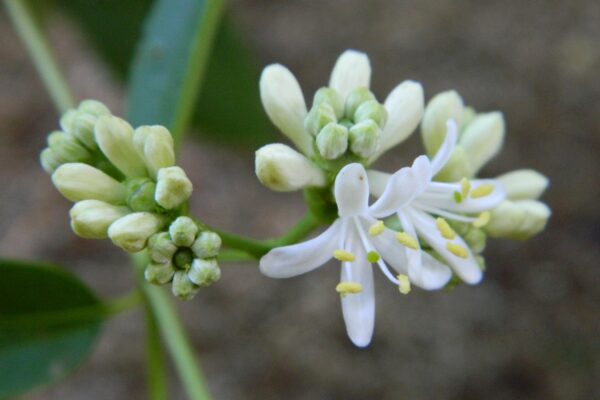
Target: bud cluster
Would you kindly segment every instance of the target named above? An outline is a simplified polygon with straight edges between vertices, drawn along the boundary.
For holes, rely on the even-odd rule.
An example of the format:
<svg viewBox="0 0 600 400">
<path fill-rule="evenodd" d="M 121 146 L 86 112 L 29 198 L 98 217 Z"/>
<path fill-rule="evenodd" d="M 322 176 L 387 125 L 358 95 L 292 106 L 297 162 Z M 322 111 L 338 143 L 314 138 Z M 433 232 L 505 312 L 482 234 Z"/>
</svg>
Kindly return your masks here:
<svg viewBox="0 0 600 400">
<path fill-rule="evenodd" d="M 157 284 L 164 284 L 172 282 L 172 291 L 175 296 L 185 300 L 191 299 L 202 286 L 208 286 L 220 279 L 221 272 L 216 259 L 221 245 L 221 238 L 216 233 L 209 231 L 201 231 L 196 223 L 190 217 L 180 216 L 169 225 L 168 230 L 159 232 L 150 237 L 148 244 L 149 255 L 151 260 L 145 270 L 145 277 L 149 282 Z"/>
</svg>

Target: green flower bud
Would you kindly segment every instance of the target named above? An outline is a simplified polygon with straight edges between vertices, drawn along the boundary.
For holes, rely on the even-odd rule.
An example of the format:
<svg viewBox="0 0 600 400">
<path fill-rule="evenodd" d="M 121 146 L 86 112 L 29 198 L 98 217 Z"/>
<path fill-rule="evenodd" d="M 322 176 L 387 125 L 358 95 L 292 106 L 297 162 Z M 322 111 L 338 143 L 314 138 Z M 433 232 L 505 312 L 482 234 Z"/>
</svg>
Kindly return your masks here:
<svg viewBox="0 0 600 400">
<path fill-rule="evenodd" d="M 148 247 L 150 258 L 157 263 L 164 263 L 171 262 L 174 255 L 177 250 L 177 246 L 173 242 L 168 232 L 160 232 L 151 236 L 148 241 Z"/>
<path fill-rule="evenodd" d="M 126 184 L 127 192 L 127 205 L 134 211 L 147 211 L 151 212 L 156 210 L 158 206 L 155 200 L 156 183 L 154 183 L 151 179 L 145 178 L 129 179 Z"/>
<path fill-rule="evenodd" d="M 149 173 L 152 177 L 156 178 L 159 169 L 173 166 L 175 163 L 174 145 L 172 136 L 168 130 L 162 126 L 157 125 L 155 126 L 142 126 L 137 128 L 134 133 L 134 144 L 139 153 L 143 158 Z"/>
<path fill-rule="evenodd" d="M 475 175 L 487 162 L 497 154 L 502 146 L 505 130 L 505 125 L 502 113 L 498 112 L 491 112 L 477 115 L 465 129 L 460 138 L 459 142 L 468 158 L 471 169 L 471 176 Z"/>
<path fill-rule="evenodd" d="M 60 126 L 63 131 L 68 133 L 73 134 L 73 126 L 75 119 L 77 116 L 77 111 L 73 109 L 70 109 L 65 112 L 61 117 L 59 121 Z"/>
<path fill-rule="evenodd" d="M 169 233 L 172 240 L 177 246 L 182 247 L 189 247 L 193 244 L 195 239 L 198 232 L 198 227 L 196 223 L 190 218 L 185 216 L 180 216 L 172 222 L 169 228 Z"/>
<path fill-rule="evenodd" d="M 81 101 L 78 107 L 78 111 L 91 115 L 95 117 L 99 117 L 107 115 L 111 115 L 110 110 L 102 103 L 96 100 L 88 99 Z"/>
<path fill-rule="evenodd" d="M 165 284 L 171 281 L 173 278 L 175 270 L 169 261 L 165 263 L 151 263 L 147 265 L 144 274 L 145 279 L 149 282 L 155 284 Z"/>
<path fill-rule="evenodd" d="M 376 99 L 372 92 L 370 92 L 368 88 L 364 87 L 360 87 L 351 91 L 348 95 L 345 100 L 345 108 L 344 115 L 348 118 L 353 119 L 357 109 L 359 108 L 359 106 L 365 102 Z"/>
<path fill-rule="evenodd" d="M 40 162 L 44 170 L 49 173 L 53 173 L 55 169 L 59 167 L 63 163 L 50 148 L 45 148 L 40 154 Z"/>
<path fill-rule="evenodd" d="M 506 237 L 517 240 L 524 240 L 530 238 L 544 229 L 551 214 L 551 211 L 546 204 L 533 200 L 524 200 L 512 201 L 508 200 L 503 202 L 492 211 L 491 219 L 484 229 L 491 237 Z"/>
<path fill-rule="evenodd" d="M 184 171 L 180 167 L 174 166 L 173 167 L 163 168 L 158 171 L 157 178 L 157 183 L 155 195 L 156 202 L 163 207 L 168 210 L 176 208 L 188 200 L 192 192 L 193 188 L 191 181 L 187 177 Z"/>
<path fill-rule="evenodd" d="M 351 145 L 351 152 L 364 158 L 368 158 L 377 152 L 381 133 L 381 129 L 375 121 L 371 119 L 367 119 L 354 125 L 349 132 L 349 138 Z"/>
<path fill-rule="evenodd" d="M 337 158 L 346 152 L 348 145 L 348 129 L 341 125 L 334 123 L 330 123 L 321 130 L 317 136 L 316 143 L 318 150 L 322 157 L 328 160 L 332 160 Z"/>
<path fill-rule="evenodd" d="M 191 247 L 196 257 L 201 259 L 208 258 L 216 257 L 218 255 L 222 242 L 220 236 L 214 232 L 208 231 L 203 231 L 194 242 Z"/>
<path fill-rule="evenodd" d="M 547 188 L 549 182 L 548 178 L 536 171 L 527 169 L 523 169 L 510 172 L 502 175 L 496 178 L 502 185 L 506 193 L 508 199 L 512 200 L 535 199 L 539 198 Z"/>
<path fill-rule="evenodd" d="M 424 112 L 421 124 L 421 130 L 422 138 L 427 154 L 431 157 L 433 157 L 443 142 L 446 134 L 447 128 L 446 124 L 448 119 L 452 119 L 456 122 L 458 126 L 462 126 L 464 107 L 462 99 L 456 91 L 447 91 L 438 94 L 431 99 L 427 105 Z"/>
<path fill-rule="evenodd" d="M 464 177 L 472 177 L 471 173 L 472 169 L 464 150 L 460 145 L 456 145 L 448 162 L 440 172 L 435 177 L 435 181 L 454 182 L 460 181 Z"/>
<path fill-rule="evenodd" d="M 172 288 L 172 293 L 179 298 L 183 300 L 189 300 L 195 296 L 199 289 L 199 287 L 192 282 L 185 271 L 176 271 L 173 277 Z"/>
<path fill-rule="evenodd" d="M 126 191 L 123 185 L 105 173 L 91 166 L 81 163 L 66 163 L 57 168 L 52 176 L 52 181 L 55 186 L 64 197 L 72 201 L 77 201 L 89 199 L 93 199 L 115 204 L 124 204 L 126 196 Z"/>
<path fill-rule="evenodd" d="M 470 223 L 459 222 L 450 220 L 449 219 L 448 223 L 451 227 L 459 236 L 463 238 L 473 252 L 477 253 L 481 253 L 485 249 L 487 236 L 483 229 L 477 228 Z"/>
<path fill-rule="evenodd" d="M 387 111 L 384 106 L 375 100 L 370 100 L 362 103 L 356 110 L 354 116 L 354 120 L 356 123 L 368 120 L 372 120 L 379 125 L 382 129 L 387 121 L 388 116 Z"/>
<path fill-rule="evenodd" d="M 93 150 L 97 149 L 97 145 L 95 141 L 94 130 L 94 126 L 98 118 L 90 114 L 80 113 L 82 112 L 77 112 L 75 116 L 71 125 L 71 133 L 82 143 L 89 149 Z"/>
<path fill-rule="evenodd" d="M 48 146 L 52 150 L 55 155 L 66 162 L 82 162 L 88 160 L 90 157 L 90 153 L 77 141 L 75 137 L 67 133 L 60 131 L 55 131 L 49 135 L 47 140 Z"/>
<path fill-rule="evenodd" d="M 175 268 L 182 270 L 188 271 L 191 267 L 194 257 L 193 252 L 187 247 L 180 247 L 177 251 L 173 257 L 173 263 Z"/>
<path fill-rule="evenodd" d="M 327 87 L 323 87 L 318 89 L 314 96 L 313 103 L 313 107 L 320 104 L 325 103 L 330 105 L 333 109 L 335 113 L 336 118 L 338 119 L 342 118 L 344 111 L 344 104 L 343 100 L 340 95 L 337 91 L 331 88 Z"/>
<path fill-rule="evenodd" d="M 129 177 L 143 177 L 147 176 L 145 164 L 143 160 L 136 150 L 133 141 L 133 128 L 125 120 L 112 116 L 100 116 L 95 125 L 95 138 L 97 143 L 101 150 L 112 163 L 122 172 Z"/>
<path fill-rule="evenodd" d="M 143 250 L 146 246 L 148 238 L 160 230 L 164 223 L 163 218 L 155 214 L 147 212 L 136 212 L 125 216 L 115 221 L 108 229 L 108 235 L 115 245 L 128 252 L 137 252 Z"/>
<path fill-rule="evenodd" d="M 335 123 L 337 120 L 335 112 L 333 107 L 328 103 L 323 102 L 312 107 L 305 119 L 304 124 L 306 131 L 313 135 L 317 135 L 327 124 L 331 123 Z"/>
<path fill-rule="evenodd" d="M 195 259 L 192 264 L 191 268 L 188 272 L 188 277 L 191 281 L 197 285 L 202 286 L 208 286 L 216 282 L 220 279 L 221 275 L 221 271 L 215 259 Z"/>
<path fill-rule="evenodd" d="M 127 207 L 117 206 L 96 200 L 84 200 L 76 203 L 69 212 L 71 220 L 71 228 L 78 236 L 89 239 L 103 239 L 107 237 L 107 232 L 110 225 L 120 218 L 126 215 L 130 212 Z"/>
</svg>

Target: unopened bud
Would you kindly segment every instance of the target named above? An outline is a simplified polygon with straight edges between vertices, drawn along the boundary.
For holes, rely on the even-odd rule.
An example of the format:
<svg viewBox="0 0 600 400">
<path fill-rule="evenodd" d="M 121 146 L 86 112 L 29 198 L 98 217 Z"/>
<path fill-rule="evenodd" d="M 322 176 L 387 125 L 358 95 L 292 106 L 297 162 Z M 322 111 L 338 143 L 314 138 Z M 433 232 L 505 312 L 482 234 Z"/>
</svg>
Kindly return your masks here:
<svg viewBox="0 0 600 400">
<path fill-rule="evenodd" d="M 65 112 L 61 117 L 59 121 L 60 126 L 63 131 L 69 133 L 73 134 L 73 125 L 77 115 L 78 114 L 76 110 L 72 109 L 70 109 Z"/>
<path fill-rule="evenodd" d="M 111 114 L 110 110 L 102 103 L 96 100 L 88 99 L 81 101 L 78 107 L 78 111 L 97 117 L 108 115 L 112 115 Z"/>
<path fill-rule="evenodd" d="M 388 115 L 386 110 L 384 106 L 375 100 L 368 100 L 370 101 L 363 102 L 357 109 L 354 115 L 354 121 L 357 123 L 368 120 L 373 120 L 379 127 L 383 128 L 387 121 Z"/>
<path fill-rule="evenodd" d="M 191 247 L 196 257 L 201 259 L 208 258 L 216 257 L 218 254 L 222 243 L 221 239 L 219 235 L 213 232 L 209 231 L 203 231 L 194 242 Z"/>
<path fill-rule="evenodd" d="M 146 246 L 147 241 L 150 236 L 159 231 L 161 227 L 164 223 L 163 218 L 155 214 L 147 212 L 136 212 L 125 216 L 115 221 L 108 229 L 108 236 L 112 239 L 113 243 L 128 252 L 137 252 L 143 250 Z"/>
<path fill-rule="evenodd" d="M 183 300 L 188 300 L 194 297 L 199 290 L 199 286 L 195 285 L 188 277 L 187 272 L 183 271 L 176 271 L 173 277 L 172 288 L 172 293 L 179 298 Z"/>
<path fill-rule="evenodd" d="M 143 158 L 147 167 L 148 171 L 152 177 L 156 178 L 159 169 L 173 166 L 175 162 L 175 157 L 173 139 L 169 131 L 163 126 L 156 125 L 154 126 L 145 126 L 139 127 L 135 130 L 133 139 L 135 147 Z"/>
<path fill-rule="evenodd" d="M 351 145 L 351 151 L 355 154 L 361 156 L 359 157 L 367 158 L 375 154 L 378 148 L 381 129 L 375 121 L 371 119 L 367 119 L 354 125 L 349 132 L 349 138 Z"/>
<path fill-rule="evenodd" d="M 177 246 L 173 242 L 168 232 L 160 232 L 151 236 L 148 241 L 148 247 L 150 258 L 154 261 L 158 263 L 162 263 L 171 262 L 173 256 L 177 250 Z"/>
<path fill-rule="evenodd" d="M 375 96 L 370 92 L 368 88 L 364 87 L 360 87 L 351 91 L 348 95 L 345 100 L 345 106 L 344 115 L 348 118 L 353 119 L 356 112 L 360 105 L 366 102 L 371 100 L 375 100 Z"/>
<path fill-rule="evenodd" d="M 144 274 L 145 279 L 149 282 L 155 284 L 165 284 L 171 281 L 175 272 L 175 270 L 170 262 L 164 263 L 151 263 L 147 265 Z"/>
<path fill-rule="evenodd" d="M 435 176 L 435 180 L 447 182 L 455 182 L 460 181 L 464 177 L 472 177 L 471 173 L 472 169 L 464 150 L 460 145 L 456 145 L 449 160 L 439 173 Z"/>
<path fill-rule="evenodd" d="M 316 143 L 318 150 L 322 157 L 328 160 L 332 160 L 337 158 L 345 153 L 348 147 L 348 129 L 342 125 L 334 123 L 330 123 L 321 130 L 317 136 Z"/>
<path fill-rule="evenodd" d="M 333 109 L 335 113 L 336 118 L 340 120 L 343 116 L 344 110 L 344 104 L 343 100 L 340 95 L 337 91 L 331 88 L 327 87 L 322 87 L 315 93 L 313 101 L 313 107 L 319 104 L 326 103 L 330 105 Z"/>
<path fill-rule="evenodd" d="M 534 170 L 523 169 L 510 172 L 502 175 L 496 178 L 502 185 L 506 193 L 507 199 L 514 200 L 531 199 L 533 200 L 539 198 L 546 189 L 548 185 L 548 178 Z"/>
<path fill-rule="evenodd" d="M 192 192 L 193 188 L 191 181 L 187 177 L 183 169 L 177 166 L 173 166 L 171 167 L 163 168 L 158 171 L 157 178 L 157 183 L 155 195 L 156 202 L 167 210 L 173 209 L 179 206 L 188 200 Z"/>
<path fill-rule="evenodd" d="M 82 162 L 90 158 L 90 153 L 77 141 L 75 137 L 67 133 L 60 131 L 55 131 L 49 135 L 47 140 L 48 146 L 54 153 L 58 157 L 66 162 Z"/>
<path fill-rule="evenodd" d="M 306 117 L 304 122 L 305 128 L 311 135 L 317 135 L 327 124 L 331 123 L 335 123 L 337 120 L 335 112 L 332 106 L 328 103 L 323 102 L 312 107 Z"/>
<path fill-rule="evenodd" d="M 50 148 L 45 148 L 40 154 L 40 162 L 44 170 L 49 173 L 53 173 L 62 163 L 61 161 Z"/>
<path fill-rule="evenodd" d="M 81 163 L 66 163 L 57 168 L 52 176 L 52 182 L 63 196 L 72 201 L 77 201 L 89 199 L 99 200 L 115 204 L 124 204 L 126 196 L 126 191 L 123 185 L 105 173 L 91 166 Z"/>
<path fill-rule="evenodd" d="M 71 228 L 78 236 L 89 239 L 103 239 L 107 237 L 107 232 L 110 225 L 118 219 L 128 214 L 129 210 L 125 207 L 121 206 L 117 206 L 96 200 L 84 200 L 76 203 L 70 210 Z"/>
<path fill-rule="evenodd" d="M 142 177 L 147 176 L 147 173 L 144 161 L 137 152 L 133 143 L 133 129 L 129 123 L 122 119 L 114 116 L 103 116 L 97 119 L 95 126 L 95 138 L 97 143 L 101 150 L 112 163 L 122 172 L 129 177 Z"/>
<path fill-rule="evenodd" d="M 82 112 L 77 112 L 72 123 L 71 128 L 71 133 L 82 143 L 89 149 L 97 149 L 97 145 L 95 141 L 94 130 L 94 126 L 98 118 L 90 114 L 80 113 Z"/>
<path fill-rule="evenodd" d="M 447 91 L 438 94 L 432 98 L 426 106 L 421 125 L 421 131 L 423 142 L 427 153 L 431 158 L 436 154 L 438 149 L 444 141 L 447 130 L 447 121 L 450 119 L 454 120 L 458 126 L 462 125 L 463 112 L 464 108 L 462 99 L 456 91 Z"/>
<path fill-rule="evenodd" d="M 208 286 L 216 282 L 220 279 L 221 275 L 221 271 L 215 259 L 195 259 L 192 264 L 191 268 L 188 272 L 188 276 L 191 281 L 197 285 L 202 286 Z"/>
<path fill-rule="evenodd" d="M 127 205 L 134 211 L 148 211 L 150 212 L 155 211 L 158 205 L 155 200 L 156 183 L 148 178 L 137 178 L 128 180 L 126 184 L 127 196 Z"/>
<path fill-rule="evenodd" d="M 189 247 L 193 244 L 195 239 L 198 232 L 198 227 L 194 221 L 190 218 L 185 216 L 181 216 L 174 220 L 169 227 L 169 233 L 171 238 L 175 245 L 182 247 Z"/>
<path fill-rule="evenodd" d="M 512 201 L 508 200 L 503 202 L 492 211 L 491 219 L 484 229 L 490 236 L 497 237 L 506 237 L 518 240 L 525 240 L 538 233 L 544 229 L 550 216 L 551 212 L 547 205 L 541 202 L 533 200 L 524 200 Z"/>
<path fill-rule="evenodd" d="M 471 168 L 471 175 L 475 175 L 479 170 L 485 164 L 498 153 L 502 145 L 505 131 L 504 119 L 502 113 L 498 112 L 491 112 L 477 115 L 467 127 L 461 135 L 459 143 L 464 150 L 468 157 Z"/>
</svg>

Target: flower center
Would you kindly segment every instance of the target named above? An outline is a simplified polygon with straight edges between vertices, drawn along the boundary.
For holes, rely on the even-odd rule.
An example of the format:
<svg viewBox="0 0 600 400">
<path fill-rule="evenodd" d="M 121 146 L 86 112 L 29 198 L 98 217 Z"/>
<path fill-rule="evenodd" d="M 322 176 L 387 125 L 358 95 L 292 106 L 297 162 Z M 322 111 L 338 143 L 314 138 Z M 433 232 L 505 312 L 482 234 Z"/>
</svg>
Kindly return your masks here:
<svg viewBox="0 0 600 400">
<path fill-rule="evenodd" d="M 177 250 L 173 257 L 173 263 L 176 268 L 184 270 L 188 270 L 190 267 L 194 258 L 194 255 L 191 249 L 186 247 L 182 247 Z"/>
</svg>

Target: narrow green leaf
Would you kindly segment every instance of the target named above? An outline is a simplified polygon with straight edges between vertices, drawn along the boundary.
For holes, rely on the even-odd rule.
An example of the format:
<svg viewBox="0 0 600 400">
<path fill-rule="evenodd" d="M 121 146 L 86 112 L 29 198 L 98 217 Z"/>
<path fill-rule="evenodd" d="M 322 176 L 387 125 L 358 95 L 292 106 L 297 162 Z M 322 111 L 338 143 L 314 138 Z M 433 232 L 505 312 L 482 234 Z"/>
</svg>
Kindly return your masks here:
<svg viewBox="0 0 600 400">
<path fill-rule="evenodd" d="M 99 321 L 102 317 L 102 309 L 100 301 L 84 284 L 71 274 L 56 267 L 0 259 L 0 398 L 20 394 L 36 386 L 53 382 L 61 378 L 78 366 L 89 354 L 99 333 Z M 96 309 L 98 316 L 94 317 Z"/>
</svg>

